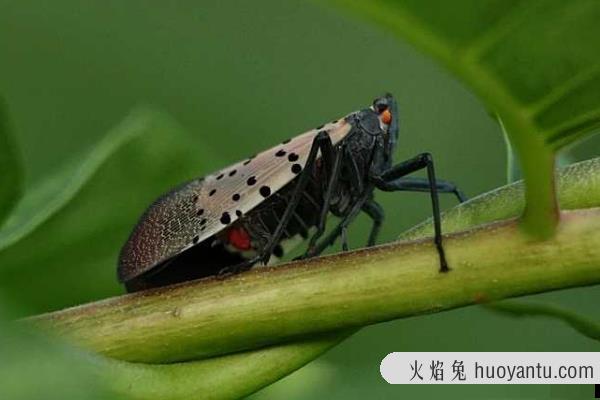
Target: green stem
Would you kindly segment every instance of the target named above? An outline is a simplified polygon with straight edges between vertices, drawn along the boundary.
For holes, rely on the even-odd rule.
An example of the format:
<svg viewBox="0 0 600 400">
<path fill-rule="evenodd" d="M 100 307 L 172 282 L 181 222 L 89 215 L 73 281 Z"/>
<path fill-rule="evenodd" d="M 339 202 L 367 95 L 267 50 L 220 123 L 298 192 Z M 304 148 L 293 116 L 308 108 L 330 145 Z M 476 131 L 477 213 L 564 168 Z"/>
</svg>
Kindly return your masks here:
<svg viewBox="0 0 600 400">
<path fill-rule="evenodd" d="M 158 363 L 204 358 L 266 346 L 329 331 L 352 328 L 409 316 L 451 309 L 481 302 L 575 286 L 600 283 L 600 209 L 568 212 L 552 241 L 536 242 L 521 234 L 516 220 L 498 223 L 445 238 L 445 248 L 452 272 L 440 275 L 437 254 L 430 240 L 395 243 L 379 247 L 252 271 L 222 280 L 210 279 L 155 291 L 119 297 L 42 316 L 31 321 L 44 324 L 81 346 L 111 357 L 128 361 Z"/>
<path fill-rule="evenodd" d="M 205 360 L 161 365 L 125 362 L 93 356 L 91 363 L 100 378 L 108 382 L 115 393 L 129 399 L 151 400 L 187 400 L 196 399 L 209 400 L 242 398 L 298 369 L 349 336 L 350 332 L 344 333 L 335 332 L 305 339 L 293 343 L 240 353 L 232 354 Z"/>
<path fill-rule="evenodd" d="M 162 365 L 135 364 L 101 358 L 97 362 L 99 372 L 118 392 L 137 399 L 235 398 L 249 394 L 293 371 L 345 338 L 351 330 L 314 340 L 304 336 L 312 332 L 357 326 L 397 317 L 467 305 L 477 302 L 572 286 L 594 284 L 600 282 L 600 210 L 580 211 L 565 214 L 556 237 L 546 242 L 532 242 L 520 233 L 515 221 L 503 222 L 455 235 L 446 242 L 452 268 L 449 274 L 437 274 L 437 258 L 429 241 L 399 243 L 345 255 L 321 258 L 304 265 L 245 274 L 229 280 L 191 283 L 180 287 L 111 299 L 29 319 L 30 323 L 47 327 L 91 350 L 117 358 L 142 361 L 163 362 L 217 354 L 293 338 L 301 341 L 208 360 Z M 464 230 L 482 223 L 518 215 L 523 206 L 522 183 L 516 183 L 478 197 L 445 214 L 443 227 L 448 231 Z M 594 207 L 600 205 L 600 163 L 599 159 L 572 165 L 560 174 L 561 203 L 567 208 Z M 407 235 L 416 238 L 429 234 L 425 224 Z"/>
</svg>

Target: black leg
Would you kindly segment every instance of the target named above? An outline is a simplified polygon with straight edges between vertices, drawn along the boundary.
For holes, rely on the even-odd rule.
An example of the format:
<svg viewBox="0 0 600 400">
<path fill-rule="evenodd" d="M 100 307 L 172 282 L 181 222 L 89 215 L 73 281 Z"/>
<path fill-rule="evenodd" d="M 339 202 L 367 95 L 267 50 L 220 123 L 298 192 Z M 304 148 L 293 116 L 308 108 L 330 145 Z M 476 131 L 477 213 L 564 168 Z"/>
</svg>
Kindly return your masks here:
<svg viewBox="0 0 600 400">
<path fill-rule="evenodd" d="M 347 237 L 347 228 L 346 226 L 342 226 L 341 229 L 341 234 L 340 234 L 342 250 L 343 252 L 347 252 L 349 249 L 349 247 Z"/>
<path fill-rule="evenodd" d="M 389 185 L 394 187 L 394 190 L 401 191 L 424 192 L 430 192 L 430 187 L 429 180 L 425 178 L 413 177 L 403 177 L 387 183 Z M 451 182 L 440 180 L 436 180 L 436 185 L 438 193 L 451 193 L 455 195 L 460 203 L 464 202 L 468 199 L 461 190 L 456 185 Z"/>
<path fill-rule="evenodd" d="M 363 196 L 354 203 L 349 211 L 342 220 L 320 243 L 316 244 L 313 248 L 309 248 L 306 253 L 297 259 L 304 259 L 317 256 L 323 252 L 328 247 L 333 244 L 338 237 L 342 236 L 343 242 L 342 247 L 345 252 L 348 249 L 347 244 L 347 240 L 344 239 L 345 231 L 352 221 L 356 218 L 365 202 L 367 201 L 372 191 L 372 186 L 368 186 L 365 191 Z"/>
<path fill-rule="evenodd" d="M 218 279 L 222 279 L 230 275 L 239 273 L 250 270 L 259 260 L 260 262 L 260 255 L 251 259 L 245 261 L 236 265 L 222 268 L 216 275 Z"/>
<path fill-rule="evenodd" d="M 313 248 L 318 239 L 321 237 L 325 230 L 327 217 L 328 215 L 331 198 L 336 187 L 340 172 L 341 160 L 343 156 L 343 147 L 340 147 L 334 157 L 333 164 L 328 172 L 329 172 L 329 178 L 323 199 L 323 203 L 317 225 L 317 231 L 314 233 L 309 242 L 308 249 Z"/>
<path fill-rule="evenodd" d="M 302 259 L 312 257 L 321 253 L 327 246 L 316 245 L 317 241 L 321 237 L 325 230 L 325 224 L 328 214 L 331 197 L 338 181 L 340 172 L 341 160 L 345 155 L 343 144 L 338 151 L 335 159 L 324 199 L 324 206 L 322 210 L 316 232 L 311 238 L 305 254 L 295 259 Z M 353 186 L 357 191 L 362 192 L 364 185 L 364 181 L 354 158 L 349 153 L 349 165 L 354 171 L 351 175 L 351 181 Z M 333 231 L 337 232 L 332 240 L 324 240 L 333 243 L 340 235 L 345 234 L 345 229 L 341 225 Z M 347 251 L 348 247 L 347 240 L 343 239 L 342 250 Z M 360 200 L 361 205 L 364 199 Z"/>
<path fill-rule="evenodd" d="M 350 177 L 352 186 L 356 189 L 357 192 L 362 193 L 364 186 L 363 177 L 362 179 L 363 173 L 358 166 L 356 161 L 354 157 L 350 153 L 349 161 L 349 165 L 352 170 Z"/>
<path fill-rule="evenodd" d="M 430 153 L 422 153 L 422 154 L 393 166 L 379 175 L 370 177 L 372 181 L 379 190 L 388 191 L 404 190 L 398 188 L 394 183 L 400 178 L 416 171 L 426 168 L 428 177 L 429 190 L 431 197 L 434 226 L 434 242 L 437 249 L 440 261 L 440 272 L 446 272 L 449 270 L 445 255 L 445 252 L 442 243 L 441 222 L 439 206 L 439 201 L 433 159 Z"/>
<path fill-rule="evenodd" d="M 381 205 L 372 199 L 364 203 L 362 210 L 373 220 L 373 224 L 370 232 L 367 244 L 368 247 L 375 245 L 380 229 L 385 217 L 384 211 Z"/>
</svg>

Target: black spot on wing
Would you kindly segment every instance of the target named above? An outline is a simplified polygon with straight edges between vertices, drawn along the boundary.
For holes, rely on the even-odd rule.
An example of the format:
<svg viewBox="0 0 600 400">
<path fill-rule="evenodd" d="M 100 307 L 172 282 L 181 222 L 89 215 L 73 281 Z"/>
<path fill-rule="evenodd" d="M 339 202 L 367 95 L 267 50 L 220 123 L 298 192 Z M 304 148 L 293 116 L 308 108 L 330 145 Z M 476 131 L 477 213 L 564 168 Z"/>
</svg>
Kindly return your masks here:
<svg viewBox="0 0 600 400">
<path fill-rule="evenodd" d="M 231 218 L 228 212 L 224 212 L 221 216 L 220 221 L 222 224 L 226 225 L 230 223 L 231 222 Z"/>
<path fill-rule="evenodd" d="M 282 157 L 286 155 L 286 151 L 282 149 L 278 151 L 275 154 L 276 157 Z"/>
<path fill-rule="evenodd" d="M 251 177 L 247 179 L 247 184 L 248 186 L 252 186 L 252 185 L 256 184 L 256 178 L 255 176 L 251 176 Z"/>
<path fill-rule="evenodd" d="M 235 170 L 230 171 L 228 175 L 231 177 L 235 175 L 237 171 L 238 170 L 233 169 Z"/>
<path fill-rule="evenodd" d="M 241 194 L 236 193 L 234 195 L 233 193 L 232 200 L 235 201 L 239 201 L 241 196 L 239 195 Z"/>
<path fill-rule="evenodd" d="M 242 212 L 240 210 L 236 210 L 235 213 L 237 217 L 241 217 L 242 216 Z"/>
<path fill-rule="evenodd" d="M 299 164 L 293 164 L 291 168 L 292 173 L 297 174 L 299 174 L 302 170 L 302 166 Z"/>
<path fill-rule="evenodd" d="M 298 154 L 294 153 L 290 153 L 288 156 L 288 160 L 291 162 L 294 162 L 298 160 L 299 158 Z"/>
<path fill-rule="evenodd" d="M 195 236 L 194 236 L 192 240 L 193 244 L 197 244 L 199 241 L 199 236 L 197 235 Z"/>
<path fill-rule="evenodd" d="M 259 192 L 261 195 L 262 196 L 266 198 L 266 197 L 270 196 L 271 192 L 271 190 L 269 186 L 262 186 L 259 190 Z"/>
<path fill-rule="evenodd" d="M 224 173 L 223 175 L 222 173 L 215 178 L 218 180 L 219 180 L 223 178 L 224 177 Z"/>
<path fill-rule="evenodd" d="M 197 209 L 196 215 L 198 216 L 202 216 L 204 213 L 204 209 L 199 209 L 198 211 Z"/>
<path fill-rule="evenodd" d="M 200 225 L 205 225 L 207 223 L 207 219 L 205 218 L 200 221 Z"/>
<path fill-rule="evenodd" d="M 216 189 L 212 189 L 209 193 L 209 196 L 213 196 L 216 192 Z"/>
<path fill-rule="evenodd" d="M 284 140 L 282 143 L 282 144 L 286 144 L 291 142 L 292 139 L 291 138 Z"/>
</svg>

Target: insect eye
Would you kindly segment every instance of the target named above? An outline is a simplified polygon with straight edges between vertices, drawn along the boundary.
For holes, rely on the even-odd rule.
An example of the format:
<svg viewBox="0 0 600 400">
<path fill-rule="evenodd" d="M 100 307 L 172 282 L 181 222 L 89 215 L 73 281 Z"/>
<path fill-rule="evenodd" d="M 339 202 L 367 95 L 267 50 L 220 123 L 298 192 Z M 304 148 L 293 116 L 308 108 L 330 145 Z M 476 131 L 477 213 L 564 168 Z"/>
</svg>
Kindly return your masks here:
<svg viewBox="0 0 600 400">
<path fill-rule="evenodd" d="M 389 104 L 386 98 L 379 98 L 374 101 L 373 105 L 374 110 L 379 114 L 381 114 L 387 110 L 388 110 L 389 106 Z"/>
<path fill-rule="evenodd" d="M 384 124 L 388 125 L 391 123 L 392 119 L 392 115 L 389 109 L 385 109 L 381 114 L 381 120 Z"/>
</svg>

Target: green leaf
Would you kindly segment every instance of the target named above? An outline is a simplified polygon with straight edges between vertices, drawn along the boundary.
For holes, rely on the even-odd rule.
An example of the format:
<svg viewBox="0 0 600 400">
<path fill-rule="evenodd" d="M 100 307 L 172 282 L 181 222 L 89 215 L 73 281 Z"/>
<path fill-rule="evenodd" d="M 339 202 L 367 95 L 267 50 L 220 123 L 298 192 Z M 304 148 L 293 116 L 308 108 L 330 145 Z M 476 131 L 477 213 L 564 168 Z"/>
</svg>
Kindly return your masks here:
<svg viewBox="0 0 600 400">
<path fill-rule="evenodd" d="M 0 251 L 10 246 L 30 233 L 72 200 L 79 191 L 107 159 L 124 144 L 143 133 L 151 125 L 152 115 L 144 111 L 140 111 L 133 114 L 109 134 L 88 153 L 65 163 L 61 169 L 47 176 L 43 181 L 39 182 L 30 190 L 26 194 L 11 217 L 0 231 Z"/>
<path fill-rule="evenodd" d="M 11 134 L 10 125 L 5 105 L 0 97 L 0 227 L 7 216 L 16 203 L 22 192 L 23 180 L 23 174 L 22 167 L 18 153 L 17 146 Z"/>
<path fill-rule="evenodd" d="M 32 311 L 39 312 L 75 304 L 123 292 L 116 281 L 116 262 L 119 249 L 143 210 L 161 193 L 185 180 L 200 175 L 205 166 L 215 166 L 214 153 L 196 143 L 175 123 L 167 116 L 152 110 L 139 110 L 134 112 L 102 139 L 90 152 L 71 161 L 25 194 L 0 232 L 0 289 L 30 307 Z"/>
<path fill-rule="evenodd" d="M 417 0 L 394 1 L 390 0 L 356 1 L 348 0 L 333 0 L 338 4 L 351 9 L 364 18 L 371 19 L 438 59 L 472 89 L 485 103 L 491 113 L 500 117 L 519 158 L 527 186 L 526 195 L 527 205 L 521 222 L 526 231 L 538 237 L 548 237 L 553 233 L 557 220 L 553 181 L 554 151 L 600 127 L 600 56 L 596 38 L 600 37 L 600 2 L 593 0 L 562 1 L 558 0 L 529 1 L 521 0 L 463 0 L 431 3 Z"/>
</svg>

